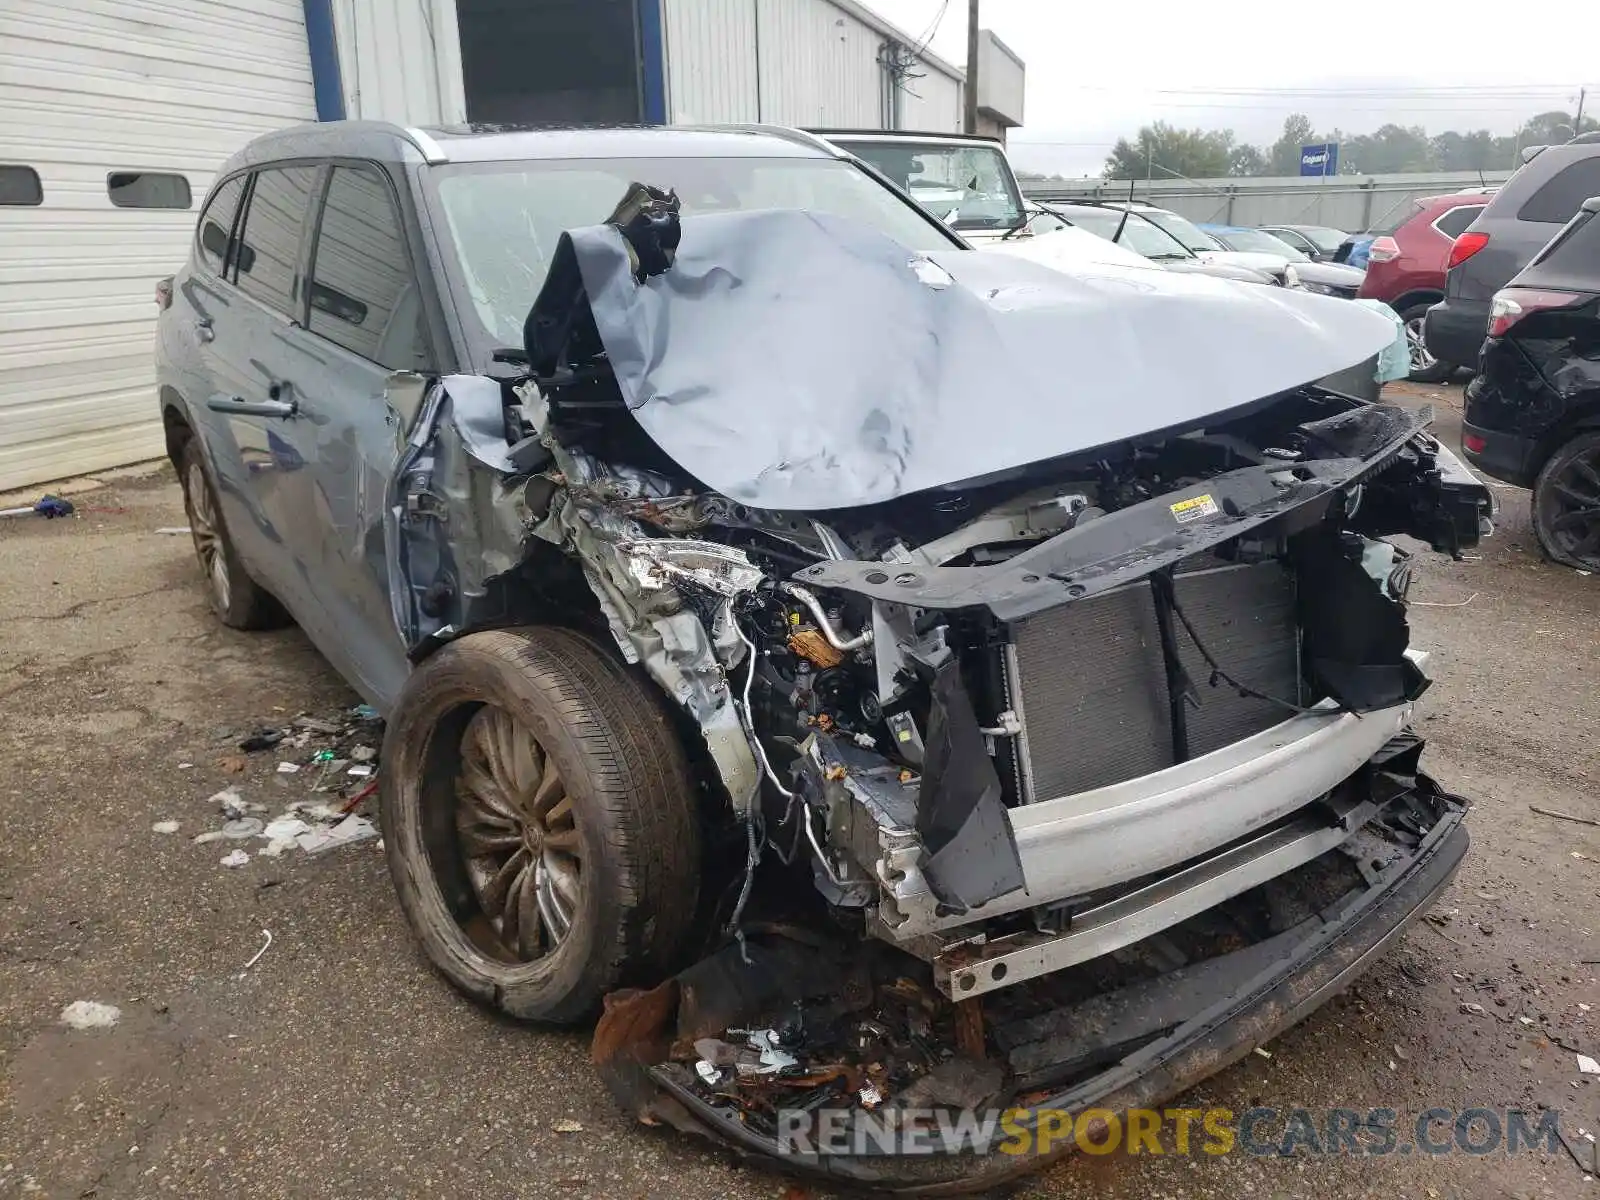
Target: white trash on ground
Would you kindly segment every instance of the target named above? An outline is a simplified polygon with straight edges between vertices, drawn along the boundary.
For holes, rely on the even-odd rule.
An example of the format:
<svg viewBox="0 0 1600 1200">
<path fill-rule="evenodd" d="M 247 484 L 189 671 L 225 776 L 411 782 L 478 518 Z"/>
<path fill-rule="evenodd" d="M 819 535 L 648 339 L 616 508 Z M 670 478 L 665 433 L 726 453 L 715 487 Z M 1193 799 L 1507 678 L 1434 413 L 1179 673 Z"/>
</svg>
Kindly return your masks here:
<svg viewBox="0 0 1600 1200">
<path fill-rule="evenodd" d="M 118 1007 L 94 1001 L 80 1000 L 67 1005 L 62 1011 L 60 1021 L 72 1028 L 82 1030 L 97 1028 L 109 1028 L 115 1026 L 120 1018 L 122 1012 Z"/>
</svg>

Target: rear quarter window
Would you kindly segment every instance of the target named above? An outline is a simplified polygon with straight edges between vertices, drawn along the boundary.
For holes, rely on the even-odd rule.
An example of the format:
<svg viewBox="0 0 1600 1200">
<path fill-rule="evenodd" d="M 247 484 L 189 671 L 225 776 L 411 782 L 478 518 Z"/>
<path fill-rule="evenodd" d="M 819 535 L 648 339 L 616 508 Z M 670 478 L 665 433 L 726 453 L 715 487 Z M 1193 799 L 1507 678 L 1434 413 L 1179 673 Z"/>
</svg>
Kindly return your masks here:
<svg viewBox="0 0 1600 1200">
<path fill-rule="evenodd" d="M 1471 224 L 1483 210 L 1484 205 L 1463 205 L 1448 210 L 1433 222 L 1435 227 L 1446 236 L 1453 239 L 1459 237 Z"/>
<path fill-rule="evenodd" d="M 1539 187 L 1517 212 L 1517 219 L 1532 222 L 1564 224 L 1577 212 L 1585 200 L 1600 195 L 1600 153 L 1565 167 Z"/>
<path fill-rule="evenodd" d="M 1563 272 L 1579 272 L 1595 276 L 1596 287 L 1600 287 L 1600 213 L 1586 212 L 1569 223 L 1536 257 L 1531 266 L 1548 265 Z"/>
<path fill-rule="evenodd" d="M 213 273 L 222 274 L 225 262 L 231 261 L 229 250 L 235 219 L 247 176 L 240 175 L 223 183 L 217 190 L 203 212 L 198 226 L 197 237 L 201 258 Z"/>
</svg>

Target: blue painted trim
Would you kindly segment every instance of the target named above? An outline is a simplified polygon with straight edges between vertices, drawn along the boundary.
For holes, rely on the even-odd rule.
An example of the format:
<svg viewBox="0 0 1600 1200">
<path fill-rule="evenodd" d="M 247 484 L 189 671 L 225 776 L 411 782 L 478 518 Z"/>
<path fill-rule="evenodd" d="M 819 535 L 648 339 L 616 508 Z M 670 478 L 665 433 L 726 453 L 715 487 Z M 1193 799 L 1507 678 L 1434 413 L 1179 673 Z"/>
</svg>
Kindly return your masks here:
<svg viewBox="0 0 1600 1200">
<path fill-rule="evenodd" d="M 663 0 L 636 0 L 641 62 L 642 101 L 643 119 L 648 124 L 667 124 L 666 73 L 661 6 Z"/>
<path fill-rule="evenodd" d="M 303 0 L 303 5 L 318 121 L 343 120 L 346 115 L 332 6 L 332 0 Z"/>
</svg>

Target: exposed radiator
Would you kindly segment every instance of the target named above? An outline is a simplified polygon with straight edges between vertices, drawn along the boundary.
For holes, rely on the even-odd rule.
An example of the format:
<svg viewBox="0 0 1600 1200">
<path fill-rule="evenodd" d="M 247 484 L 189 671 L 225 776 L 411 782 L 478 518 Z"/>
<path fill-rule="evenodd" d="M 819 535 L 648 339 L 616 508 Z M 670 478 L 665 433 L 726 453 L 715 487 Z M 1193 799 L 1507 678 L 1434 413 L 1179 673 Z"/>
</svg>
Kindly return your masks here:
<svg viewBox="0 0 1600 1200">
<path fill-rule="evenodd" d="M 1011 703 L 1024 723 L 1018 747 L 1025 799 L 1030 802 L 1057 798 L 1130 779 L 1173 765 L 1176 761 L 1166 674 L 1152 586 L 1146 581 L 1028 618 L 1014 625 L 1006 672 Z M 1293 575 L 1278 562 L 1217 566 L 1214 560 L 1197 560 L 1177 571 L 1175 599 L 1211 654 L 1230 676 L 1258 691 L 1296 703 L 1302 701 Z M 1289 713 L 1269 701 L 1243 697 L 1225 683 L 1209 686 L 1211 671 L 1181 622 L 1174 620 L 1179 657 L 1197 690 L 1201 704 L 1186 707 L 1190 757 L 1202 755 L 1281 722 Z"/>
</svg>

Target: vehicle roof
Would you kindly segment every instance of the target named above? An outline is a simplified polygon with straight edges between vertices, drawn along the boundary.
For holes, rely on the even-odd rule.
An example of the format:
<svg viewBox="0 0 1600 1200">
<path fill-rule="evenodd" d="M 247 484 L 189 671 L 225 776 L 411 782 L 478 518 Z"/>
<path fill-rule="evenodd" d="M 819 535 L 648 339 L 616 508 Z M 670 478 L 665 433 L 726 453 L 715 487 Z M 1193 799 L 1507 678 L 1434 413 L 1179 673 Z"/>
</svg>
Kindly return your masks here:
<svg viewBox="0 0 1600 1200">
<path fill-rule="evenodd" d="M 340 121 L 304 124 L 256 137 L 229 161 L 228 168 L 296 157 L 349 156 L 388 162 L 422 161 L 430 163 L 587 158 L 752 157 L 777 158 L 826 158 L 835 153 L 823 140 L 798 130 L 777 126 L 625 126 L 570 128 L 522 128 L 503 126 L 406 127 L 379 121 Z"/>
<path fill-rule="evenodd" d="M 1304 231 L 1319 230 L 1344 233 L 1344 231 L 1334 226 L 1322 224 L 1268 223 L 1256 227 L 1264 230 L 1283 229 L 1294 231 Z"/>
<path fill-rule="evenodd" d="M 857 140 L 892 141 L 898 140 L 956 144 L 981 144 L 1000 148 L 1004 145 L 999 139 L 985 135 L 948 132 L 805 127 L 804 131 L 826 139 L 845 141 Z"/>
<path fill-rule="evenodd" d="M 1084 214 L 1088 213 L 1103 214 L 1109 210 L 1105 206 L 1072 202 L 1057 203 L 1053 202 L 1047 202 L 1038 206 L 1047 211 L 1071 214 L 1073 213 Z M 1108 211 L 1121 212 L 1120 207 Z M 1139 211 L 1134 209 L 1135 214 Z"/>
<path fill-rule="evenodd" d="M 1466 204 L 1486 205 L 1493 195 L 1480 191 L 1470 191 L 1420 197 L 1415 201 L 1418 205 L 1456 207 Z"/>
</svg>

